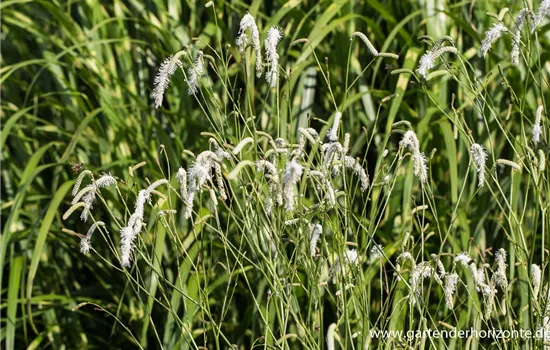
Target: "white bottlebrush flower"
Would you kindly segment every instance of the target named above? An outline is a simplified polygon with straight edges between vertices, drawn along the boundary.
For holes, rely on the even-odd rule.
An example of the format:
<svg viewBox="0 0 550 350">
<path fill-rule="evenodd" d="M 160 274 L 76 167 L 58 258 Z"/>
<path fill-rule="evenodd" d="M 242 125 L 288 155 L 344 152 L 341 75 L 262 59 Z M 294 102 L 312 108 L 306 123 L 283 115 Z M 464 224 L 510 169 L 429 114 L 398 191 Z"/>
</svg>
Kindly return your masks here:
<svg viewBox="0 0 550 350">
<path fill-rule="evenodd" d="M 434 270 L 428 262 L 424 261 L 414 267 L 411 273 L 409 278 L 409 282 L 411 290 L 410 289 L 409 299 L 412 305 L 416 305 L 416 299 L 421 296 L 421 288 L 423 279 L 432 277 L 434 274 Z"/>
<path fill-rule="evenodd" d="M 414 269 L 414 267 L 416 264 L 414 259 L 412 255 L 409 251 L 403 251 L 396 259 L 397 262 L 403 263 L 407 260 L 410 261 Z"/>
<path fill-rule="evenodd" d="M 347 270 L 346 271 L 346 266 L 353 265 L 359 265 L 359 257 L 357 251 L 354 249 L 346 249 L 342 257 L 344 259 L 340 259 L 340 257 L 336 257 L 332 266 L 330 270 L 330 274 L 333 278 L 333 283 L 336 283 L 337 274 L 345 275 Z"/>
<path fill-rule="evenodd" d="M 322 226 L 319 224 L 315 224 L 311 226 L 311 236 L 309 248 L 310 248 L 310 253 L 312 257 L 316 257 L 316 251 L 317 243 L 319 238 L 322 233 Z"/>
<path fill-rule="evenodd" d="M 427 78 L 428 72 L 431 69 L 435 66 L 435 58 L 432 51 L 430 50 L 429 50 L 420 58 L 419 62 L 418 73 L 425 79 Z"/>
<path fill-rule="evenodd" d="M 462 252 L 458 254 L 457 254 L 454 260 L 454 263 L 460 263 L 462 266 L 467 267 L 474 261 L 472 259 L 467 252 Z"/>
<path fill-rule="evenodd" d="M 240 53 L 243 54 L 249 42 L 247 31 L 250 31 L 251 43 L 256 55 L 256 76 L 261 78 L 262 70 L 262 58 L 260 42 L 260 37 L 258 29 L 253 16 L 248 13 L 241 19 L 240 25 L 239 36 L 236 42 L 239 48 Z"/>
<path fill-rule="evenodd" d="M 478 187 L 484 186 L 485 180 L 485 166 L 488 155 L 482 146 L 476 143 L 471 146 L 470 151 L 475 165 L 477 170 L 478 178 Z"/>
<path fill-rule="evenodd" d="M 188 81 L 188 95 L 195 95 L 198 91 L 200 78 L 205 74 L 205 68 L 202 50 L 197 53 L 196 59 L 193 65 L 188 70 L 187 83 Z"/>
<path fill-rule="evenodd" d="M 495 303 L 495 297 L 497 292 L 495 288 L 492 284 L 483 284 L 481 291 L 484 297 L 485 309 L 485 311 L 484 316 L 485 320 L 489 320 L 491 316 L 492 310 L 494 309 Z"/>
<path fill-rule="evenodd" d="M 188 170 L 187 174 L 188 180 L 187 191 L 186 208 L 184 214 L 184 219 L 189 219 L 191 216 L 193 207 L 193 203 L 196 193 L 201 192 L 204 184 L 208 181 L 212 181 L 212 171 L 213 169 L 216 176 L 216 181 L 221 198 L 225 200 L 226 196 L 221 173 L 221 167 L 219 163 L 224 159 L 214 152 L 210 151 L 203 151 L 196 157 L 196 161 Z"/>
<path fill-rule="evenodd" d="M 283 200 L 279 177 L 277 169 L 275 165 L 269 161 L 265 160 L 258 160 L 255 164 L 258 172 L 262 172 L 267 171 L 265 177 L 268 182 L 268 190 L 270 198 L 275 201 L 276 206 L 280 206 L 283 204 Z M 268 213 L 271 211 L 269 209 Z M 270 202 L 273 204 L 273 201 Z M 267 205 L 266 210 L 267 212 Z"/>
<path fill-rule="evenodd" d="M 96 184 L 97 188 L 103 188 L 111 186 L 116 184 L 117 182 L 115 178 L 109 173 L 103 173 L 103 175 L 96 181 L 95 182 L 95 186 Z"/>
<path fill-rule="evenodd" d="M 367 172 L 355 158 L 349 156 L 345 156 L 344 159 L 344 165 L 346 168 L 353 169 L 355 175 L 359 177 L 361 191 L 363 192 L 367 190 L 370 184 L 369 176 L 368 176 Z"/>
<path fill-rule="evenodd" d="M 328 134 L 328 138 L 330 142 L 336 142 L 338 139 L 338 130 L 342 115 L 342 113 L 340 112 L 336 112 L 333 122 L 332 128 L 330 130 Z"/>
<path fill-rule="evenodd" d="M 90 227 L 86 235 L 81 239 L 80 244 L 80 249 L 81 253 L 86 254 L 88 254 L 90 249 L 91 249 L 91 238 L 96 229 L 100 226 L 105 226 L 105 223 L 101 221 L 97 221 Z"/>
<path fill-rule="evenodd" d="M 92 184 L 88 185 L 83 189 L 78 192 L 74 197 L 72 203 L 73 205 L 80 201 L 81 199 L 84 204 L 84 208 L 80 216 L 82 221 L 87 222 L 93 203 L 100 188 L 108 187 L 116 184 L 117 182 L 115 178 L 110 174 L 104 173 L 97 181 L 93 181 Z M 82 173 L 79 177 L 81 183 Z M 77 188 L 76 183 L 73 191 Z M 80 185 L 80 184 L 77 179 L 77 184 Z"/>
<path fill-rule="evenodd" d="M 432 260 L 436 262 L 438 276 L 443 280 L 447 273 L 445 268 L 439 257 L 435 254 L 431 254 L 430 256 L 432 259 Z"/>
<path fill-rule="evenodd" d="M 130 267 L 131 255 L 134 246 L 134 242 L 141 231 L 143 224 L 145 203 L 150 201 L 151 193 L 159 186 L 170 183 L 166 179 L 162 179 L 156 181 L 147 187 L 146 189 L 140 190 L 136 201 L 134 213 L 130 217 L 126 226 L 121 229 L 121 265 L 124 267 Z"/>
<path fill-rule="evenodd" d="M 254 141 L 255 140 L 251 137 L 247 137 L 240 141 L 235 147 L 232 152 L 234 155 L 238 155 L 248 143 L 253 143 Z"/>
<path fill-rule="evenodd" d="M 155 103 L 155 108 L 159 108 L 162 104 L 164 94 L 170 83 L 171 76 L 174 74 L 177 68 L 182 65 L 181 61 L 178 59 L 174 59 L 174 56 L 170 56 L 162 63 L 156 76 L 154 80 L 154 88 L 152 96 L 153 96 Z"/>
<path fill-rule="evenodd" d="M 335 350 L 335 335 L 337 326 L 335 323 L 331 323 L 333 324 L 330 324 L 327 330 L 327 334 L 326 338 L 327 344 L 327 350 Z"/>
<path fill-rule="evenodd" d="M 177 182 L 180 184 L 180 193 L 183 200 L 187 200 L 187 174 L 186 170 L 182 167 L 181 166 L 178 170 L 176 177 Z"/>
<path fill-rule="evenodd" d="M 492 45 L 505 33 L 509 30 L 504 25 L 500 22 L 495 24 L 485 33 L 485 37 L 482 42 L 478 55 L 485 58 Z"/>
<path fill-rule="evenodd" d="M 520 47 L 521 39 L 521 28 L 530 14 L 530 10 L 527 8 L 523 8 L 516 17 L 514 25 L 512 32 L 512 43 L 511 56 L 511 60 L 514 65 L 519 66 Z"/>
<path fill-rule="evenodd" d="M 384 248 L 383 246 L 378 244 L 374 244 L 370 251 L 370 255 L 368 263 L 370 264 L 374 263 L 374 262 L 384 258 Z"/>
<path fill-rule="evenodd" d="M 455 273 L 451 273 L 453 274 L 448 274 L 445 276 L 444 287 L 444 291 L 445 301 L 448 308 L 448 309 L 452 310 L 454 306 L 454 296 L 459 278 L 457 274 Z"/>
<path fill-rule="evenodd" d="M 535 117 L 535 121 L 532 128 L 533 140 L 533 144 L 538 144 L 540 141 L 540 137 L 542 133 L 542 128 L 541 124 L 542 120 L 543 107 L 541 104 L 537 109 Z"/>
<path fill-rule="evenodd" d="M 492 278 L 492 282 L 494 282 L 494 285 L 499 286 L 502 290 L 506 291 L 507 289 L 508 283 L 506 275 L 506 251 L 501 248 L 495 253 L 495 261 L 497 266 L 496 270 L 493 274 Z"/>
<path fill-rule="evenodd" d="M 549 14 L 550 14 L 550 0 L 543 0 L 540 5 L 538 10 L 535 16 L 534 17 L 531 29 L 532 34 L 536 29 L 542 22 L 545 17 Z"/>
<path fill-rule="evenodd" d="M 278 66 L 279 55 L 277 53 L 277 46 L 279 42 L 282 37 L 282 32 L 274 26 L 268 30 L 267 36 L 265 40 L 266 59 L 270 65 L 270 69 L 266 74 L 266 80 L 270 85 L 272 87 L 276 87 L 277 85 L 279 71 Z"/>
<path fill-rule="evenodd" d="M 424 154 L 420 152 L 419 147 L 419 142 L 417 136 L 413 130 L 408 130 L 404 135 L 399 145 L 403 148 L 408 148 L 413 154 L 413 163 L 414 175 L 418 177 L 422 183 L 426 182 L 428 178 L 427 171 L 426 158 Z"/>
<path fill-rule="evenodd" d="M 91 171 L 89 170 L 83 170 L 79 175 L 76 181 L 72 191 L 72 196 L 75 197 L 79 191 L 81 185 L 84 178 L 84 177 L 89 176 L 93 179 L 93 175 Z"/>
<path fill-rule="evenodd" d="M 326 197 L 327 201 L 331 207 L 335 205 L 336 205 L 336 201 L 335 192 L 331 182 L 330 183 L 330 179 L 321 172 L 319 171 L 313 170 L 308 173 L 310 177 L 311 176 L 318 178 L 321 183 L 323 184 L 325 192 L 326 192 Z"/>
<path fill-rule="evenodd" d="M 532 264 L 531 267 L 532 284 L 533 290 L 533 297 L 536 301 L 537 300 L 539 291 L 540 289 L 542 273 L 540 268 L 537 264 Z"/>
<path fill-rule="evenodd" d="M 419 65 L 417 71 L 423 78 L 428 80 L 428 73 L 435 65 L 436 60 L 445 53 L 449 53 L 458 54 L 458 50 L 453 46 L 440 47 L 446 41 L 453 43 L 453 39 L 449 37 L 443 37 L 436 42 L 430 51 L 429 49 L 419 60 Z"/>
<path fill-rule="evenodd" d="M 368 38 L 367 39 L 366 35 L 361 32 L 354 32 L 352 35 L 352 39 L 353 37 L 357 37 L 359 38 L 364 42 L 368 49 L 371 54 L 376 57 L 380 54 L 379 53 L 375 48 Z"/>
<path fill-rule="evenodd" d="M 288 211 L 294 211 L 294 197 L 295 185 L 299 180 L 303 172 L 303 166 L 299 164 L 296 160 L 291 160 L 293 161 L 288 162 L 282 178 L 283 184 L 283 190 L 285 202 L 285 209 Z"/>
</svg>

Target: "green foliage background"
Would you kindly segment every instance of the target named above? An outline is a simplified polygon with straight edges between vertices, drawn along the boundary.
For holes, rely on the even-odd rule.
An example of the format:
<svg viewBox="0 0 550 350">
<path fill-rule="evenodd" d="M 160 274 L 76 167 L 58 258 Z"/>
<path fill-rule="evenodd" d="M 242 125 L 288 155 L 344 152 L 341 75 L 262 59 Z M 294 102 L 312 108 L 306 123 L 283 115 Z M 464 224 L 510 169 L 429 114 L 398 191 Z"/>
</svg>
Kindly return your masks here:
<svg viewBox="0 0 550 350">
<path fill-rule="evenodd" d="M 427 34 L 435 38 L 450 34 L 460 52 L 475 70 L 493 73 L 486 80 L 484 93 L 496 115 L 485 130 L 471 130 L 475 138 L 493 138 L 493 157 L 512 159 L 517 155 L 498 123 L 510 135 L 526 135 L 542 96 L 548 96 L 548 85 L 533 89 L 534 78 L 523 76 L 509 61 L 510 37 L 497 42 L 486 61 L 476 56 L 482 35 L 495 21 L 485 13 L 497 13 L 506 6 L 514 14 L 525 5 L 517 1 L 377 0 L 355 1 L 214 1 L 214 7 L 205 7 L 202 2 L 174 0 L 121 0 L 107 1 L 13 0 L 0 3 L 2 18 L 1 84 L 2 236 L 0 244 L 2 329 L 1 342 L 8 348 L 98 348 L 171 347 L 184 346 L 170 334 L 165 309 L 150 309 L 146 291 L 134 292 L 123 273 L 110 267 L 97 255 L 81 256 L 78 237 L 63 228 L 84 234 L 88 227 L 75 216 L 67 222 L 60 218 L 70 204 L 70 189 L 77 175 L 71 169 L 76 162 L 98 174 L 106 170 L 122 180 L 130 193 L 147 182 L 162 178 L 167 167 L 190 166 L 191 158 L 184 151 L 196 153 L 208 147 L 208 137 L 199 134 L 222 129 L 224 124 L 234 122 L 230 108 L 208 117 L 193 96 L 188 96 L 185 80 L 175 76 L 162 108 L 154 110 L 151 96 L 154 76 L 162 60 L 187 46 L 215 57 L 214 50 L 228 59 L 227 73 L 230 95 L 243 106 L 244 118 L 257 117 L 264 131 L 290 139 L 299 126 L 311 124 L 322 128 L 334 112 L 333 100 L 310 49 L 306 45 L 289 46 L 298 38 L 308 38 L 329 77 L 333 95 L 344 115 L 342 128 L 352 136 L 351 153 L 367 159 L 369 173 L 373 174 L 385 145 L 380 140 L 388 137 L 395 152 L 400 136 L 390 133 L 392 123 L 404 119 L 411 123 L 429 157 L 433 196 L 437 203 L 437 217 L 427 214 L 432 225 L 451 232 L 449 243 L 455 253 L 473 246 L 481 252 L 490 247 L 510 249 L 514 232 L 500 213 L 499 203 L 489 191 L 477 191 L 469 167 L 468 144 L 455 142 L 449 115 L 453 115 L 451 103 L 468 105 L 468 99 L 453 79 L 443 79 L 423 84 L 407 75 L 390 75 L 395 68 L 415 69 L 426 48 L 416 37 Z M 240 18 L 248 11 L 256 18 L 263 41 L 268 28 L 277 24 L 285 34 L 279 46 L 280 65 L 288 71 L 280 80 L 279 113 L 275 110 L 276 98 L 262 79 L 248 79 L 238 68 L 243 62 L 235 44 Z M 374 202 L 365 206 L 365 225 L 377 221 L 376 240 L 385 246 L 388 258 L 398 252 L 405 231 L 422 231 L 423 222 L 410 211 L 420 202 L 412 189 L 414 178 L 408 168 L 398 174 L 403 177 L 384 211 Z M 259 311 L 254 305 L 244 282 L 232 286 L 221 280 L 212 283 L 208 293 L 213 305 L 234 287 L 231 317 L 223 327 L 230 342 L 249 348 L 263 334 L 257 321 Z M 529 244 L 537 248 L 529 252 L 529 262 L 540 260 L 543 248 L 541 232 L 549 213 L 531 209 L 533 185 L 510 175 L 501 185 L 504 193 L 514 193 L 514 206 L 525 220 L 521 222 Z M 376 60 L 361 74 L 372 58 L 363 44 L 349 39 L 354 31 L 363 31 L 380 51 L 398 53 L 400 60 Z M 549 33 L 547 25 L 539 30 L 539 63 L 532 66 L 548 79 Z M 164 275 L 169 280 L 178 275 L 176 257 L 166 251 Z M 212 329 L 199 313 L 188 324 L 198 335 Z M 466 105 L 459 115 L 471 126 L 484 117 Z M 219 279 L 222 272 L 213 257 L 202 279 Z M 128 176 L 128 167 L 147 161 L 146 170 L 136 178 Z M 94 247 L 108 260 L 117 261 L 104 242 Z M 372 299 L 373 315 L 389 316 L 376 299 Z M 426 241 L 426 252 L 439 252 L 441 240 Z M 222 131 L 230 144 L 240 140 L 235 129 Z M 190 295 L 203 291 L 191 277 L 186 287 Z M 223 80 L 211 73 L 212 91 L 221 91 Z M 203 246 L 193 245 L 188 259 L 199 259 Z M 504 70 L 510 88 L 504 88 L 497 64 Z M 529 302 L 526 295 L 514 305 L 517 311 Z M 469 312 L 454 316 L 466 326 Z M 510 90 L 523 92 L 521 101 L 515 101 Z M 378 296 L 385 288 L 377 284 L 371 293 Z M 376 133 L 374 146 L 366 147 L 371 133 Z M 400 95 L 386 103 L 381 100 L 392 93 Z M 152 275 L 140 277 L 150 288 Z M 459 198 L 464 181 L 469 181 L 464 196 Z M 346 86 L 358 77 L 355 87 L 347 92 Z M 364 253 L 367 235 L 358 242 Z M 545 201 L 549 182 L 540 190 Z M 250 280 L 259 283 L 260 277 L 250 272 Z M 124 216 L 124 208 L 115 209 L 115 215 Z M 108 213 L 98 205 L 98 217 Z M 377 272 L 369 271 L 370 279 L 378 279 Z M 105 195 L 107 202 L 116 196 L 110 192 Z M 97 304 L 74 308 L 82 302 Z M 268 292 L 264 284 L 257 295 Z M 514 254 L 508 264 L 514 269 Z M 290 348 L 301 345 L 290 340 Z M 321 332 L 319 346 L 325 346 Z"/>
</svg>

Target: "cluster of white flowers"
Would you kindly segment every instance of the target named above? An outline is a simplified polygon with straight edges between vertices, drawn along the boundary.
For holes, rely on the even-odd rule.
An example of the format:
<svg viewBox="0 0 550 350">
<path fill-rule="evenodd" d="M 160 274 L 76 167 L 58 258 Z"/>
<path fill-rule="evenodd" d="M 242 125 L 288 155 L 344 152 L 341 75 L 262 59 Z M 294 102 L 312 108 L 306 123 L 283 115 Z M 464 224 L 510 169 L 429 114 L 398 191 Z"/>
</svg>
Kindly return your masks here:
<svg viewBox="0 0 550 350">
<path fill-rule="evenodd" d="M 93 179 L 92 173 L 88 170 L 84 170 L 79 176 L 73 188 L 72 194 L 74 197 L 71 203 L 72 207 L 67 212 L 64 216 L 65 220 L 77 207 L 82 207 L 84 208 L 80 216 L 82 221 L 86 222 L 88 218 L 97 194 L 98 194 L 100 189 L 114 185 L 117 183 L 116 179 L 110 174 L 103 174 L 97 181 Z M 92 183 L 80 190 L 83 179 L 88 176 L 92 179 Z"/>
<path fill-rule="evenodd" d="M 496 268 L 492 275 L 492 276 L 488 283 L 485 282 L 485 270 L 488 266 L 484 263 L 480 268 L 476 268 L 474 260 L 465 252 L 459 254 L 455 257 L 454 262 L 470 269 L 474 282 L 477 291 L 483 293 L 485 309 L 484 317 L 487 321 L 491 316 L 494 309 L 497 286 L 506 294 L 508 287 L 508 281 L 506 275 L 506 253 L 504 249 L 500 248 L 495 254 L 495 260 Z"/>
<path fill-rule="evenodd" d="M 274 26 L 268 30 L 267 36 L 265 40 L 266 60 L 270 64 L 270 68 L 266 75 L 266 79 L 267 83 L 269 83 L 272 88 L 277 86 L 279 70 L 278 65 L 279 56 L 277 52 L 277 46 L 282 37 L 282 32 Z"/>
<path fill-rule="evenodd" d="M 205 72 L 203 54 L 201 50 L 197 54 L 196 59 L 194 63 L 188 70 L 188 75 L 187 79 L 188 85 L 188 95 L 195 95 L 198 91 L 200 78 L 204 75 Z"/>
<path fill-rule="evenodd" d="M 414 175 L 418 177 L 422 183 L 426 182 L 428 178 L 426 160 L 425 154 L 420 151 L 420 146 L 419 141 L 415 132 L 409 129 L 404 135 L 399 145 L 403 148 L 408 148 L 412 152 L 413 162 Z"/>
<path fill-rule="evenodd" d="M 536 145 L 540 142 L 540 138 L 542 134 L 542 124 L 541 126 L 542 121 L 543 107 L 541 104 L 537 109 L 535 116 L 535 121 L 532 128 L 533 139 L 533 143 Z"/>
<path fill-rule="evenodd" d="M 248 13 L 246 13 L 241 20 L 240 25 L 239 35 L 236 42 L 239 48 L 240 53 L 243 54 L 247 46 L 251 42 L 256 55 L 256 73 L 257 77 L 260 77 L 262 73 L 262 56 L 260 42 L 260 37 L 259 33 L 258 28 L 252 15 Z M 250 31 L 250 35 L 251 39 L 248 39 L 247 31 Z"/>
<path fill-rule="evenodd" d="M 531 29 L 531 32 L 534 32 L 538 26 L 542 24 L 543 19 L 548 15 L 550 14 L 550 0 L 543 0 L 540 5 L 537 13 L 534 17 Z"/>
<path fill-rule="evenodd" d="M 458 54 L 458 50 L 453 46 L 442 46 L 447 42 L 454 45 L 454 40 L 448 36 L 444 36 L 437 40 L 434 44 L 431 49 L 426 52 L 420 59 L 419 63 L 418 72 L 424 79 L 428 80 L 428 73 L 435 65 L 436 60 L 445 53 L 449 53 Z"/>
<path fill-rule="evenodd" d="M 158 108 L 162 105 L 164 94 L 170 83 L 171 76 L 174 74 L 177 68 L 182 66 L 182 62 L 177 58 L 170 56 L 162 63 L 156 76 L 154 82 L 154 88 L 152 96 L 153 96 L 155 103 L 155 107 Z"/>
<path fill-rule="evenodd" d="M 309 249 L 310 247 L 310 253 L 312 257 L 316 257 L 317 243 L 319 238 L 322 233 L 323 227 L 322 229 L 322 225 L 318 224 L 313 224 L 315 225 L 311 225 L 310 232 L 311 230 L 311 235 L 310 244 Z"/>
<path fill-rule="evenodd" d="M 509 31 L 502 22 L 498 22 L 491 27 L 485 34 L 485 37 L 482 42 L 479 51 L 478 55 L 485 58 L 492 45 L 505 33 Z"/>
<path fill-rule="evenodd" d="M 473 160 L 477 170 L 478 178 L 478 187 L 484 186 L 485 180 L 485 165 L 488 157 L 487 153 L 482 146 L 476 143 L 471 146 L 470 154 L 471 153 Z"/>
<path fill-rule="evenodd" d="M 130 265 L 132 251 L 135 245 L 134 241 L 138 236 L 141 231 L 143 225 L 145 204 L 146 202 L 150 202 L 151 193 L 158 187 L 165 184 L 168 184 L 168 180 L 164 179 L 155 181 L 145 189 L 139 191 L 137 198 L 134 212 L 130 217 L 126 226 L 121 229 L 121 265 L 124 267 L 129 267 Z"/>
<path fill-rule="evenodd" d="M 105 223 L 101 221 L 97 221 L 90 227 L 86 235 L 81 239 L 80 244 L 80 249 L 81 253 L 86 254 L 88 254 L 90 249 L 91 249 L 91 238 L 96 229 L 101 226 L 104 227 Z"/>
<path fill-rule="evenodd" d="M 514 65 L 519 66 L 520 45 L 521 41 L 521 27 L 527 22 L 527 18 L 531 16 L 531 11 L 527 8 L 523 8 L 516 17 L 514 25 L 512 32 L 512 37 L 513 35 L 512 41 L 511 60 Z"/>
<path fill-rule="evenodd" d="M 359 257 L 357 251 L 354 249 L 346 249 L 342 256 L 342 260 L 339 255 L 336 257 L 332 266 L 330 270 L 330 274 L 332 277 L 332 282 L 336 283 L 338 276 L 346 276 L 349 270 L 346 269 L 347 266 L 355 266 L 359 264 Z"/>
</svg>

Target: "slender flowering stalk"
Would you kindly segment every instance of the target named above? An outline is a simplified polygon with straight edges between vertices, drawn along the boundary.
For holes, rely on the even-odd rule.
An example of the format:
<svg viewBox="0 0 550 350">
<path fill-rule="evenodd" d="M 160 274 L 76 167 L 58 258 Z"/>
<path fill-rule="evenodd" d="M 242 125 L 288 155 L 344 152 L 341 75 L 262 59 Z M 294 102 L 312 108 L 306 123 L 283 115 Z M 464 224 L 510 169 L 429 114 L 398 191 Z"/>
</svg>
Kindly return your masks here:
<svg viewBox="0 0 550 350">
<path fill-rule="evenodd" d="M 277 85 L 279 71 L 278 68 L 278 64 L 279 56 L 277 52 L 277 46 L 282 37 L 282 32 L 277 28 L 273 25 L 268 31 L 265 41 L 266 59 L 270 65 L 270 70 L 266 74 L 266 80 L 270 85 L 272 87 L 276 87 Z"/>
<path fill-rule="evenodd" d="M 540 141 L 540 137 L 542 133 L 542 128 L 541 123 L 542 119 L 543 107 L 541 104 L 537 109 L 534 123 L 532 129 L 533 138 L 533 142 L 536 146 Z"/>
<path fill-rule="evenodd" d="M 539 9 L 537 13 L 534 17 L 531 29 L 532 34 L 536 29 L 542 22 L 545 17 L 549 14 L 550 14 L 550 0 L 543 0 L 540 5 Z"/>
<path fill-rule="evenodd" d="M 91 249 L 91 238 L 96 229 L 100 226 L 105 226 L 105 223 L 101 221 L 97 221 L 90 227 L 85 237 L 82 238 L 80 244 L 80 249 L 81 253 L 86 254 L 88 254 L 90 249 Z"/>
<path fill-rule="evenodd" d="M 316 224 L 311 226 L 311 236 L 309 248 L 310 248 L 310 253 L 312 257 L 316 257 L 316 253 L 317 243 L 319 238 L 322 233 L 322 227 L 320 224 Z"/>
<path fill-rule="evenodd" d="M 478 187 L 484 186 L 485 180 L 485 169 L 486 161 L 488 157 L 487 153 L 481 145 L 474 143 L 471 147 L 470 151 L 475 165 L 477 170 L 478 178 Z"/>
<path fill-rule="evenodd" d="M 516 17 L 514 25 L 512 32 L 512 43 L 511 56 L 511 60 L 514 65 L 519 66 L 519 60 L 521 37 L 521 28 L 525 22 L 531 11 L 527 8 L 523 8 Z"/>
<path fill-rule="evenodd" d="M 288 162 L 284 173 L 283 174 L 283 190 L 285 201 L 285 207 L 286 211 L 294 211 L 294 197 L 295 185 L 299 180 L 302 174 L 303 170 L 303 166 L 299 164 L 296 160 L 291 160 L 293 161 Z"/>
<path fill-rule="evenodd" d="M 174 74 L 177 68 L 183 66 L 180 60 L 174 56 L 170 56 L 162 63 L 156 76 L 154 80 L 154 88 L 152 96 L 153 96 L 155 103 L 155 108 L 159 108 L 162 104 L 164 94 L 170 83 L 171 76 Z"/>
<path fill-rule="evenodd" d="M 202 50 L 197 53 L 196 59 L 192 67 L 188 68 L 188 75 L 187 79 L 188 85 L 188 95 L 195 95 L 198 91 L 200 78 L 205 74 L 205 69 L 203 55 Z"/>
<path fill-rule="evenodd" d="M 425 154 L 420 152 L 419 147 L 419 142 L 417 137 L 413 130 L 408 130 L 404 135 L 399 145 L 403 148 L 408 148 L 413 154 L 414 175 L 418 177 L 423 184 L 428 180 L 426 160 Z"/>
<path fill-rule="evenodd" d="M 485 58 L 492 45 L 505 33 L 509 30 L 504 25 L 500 22 L 495 24 L 485 33 L 485 37 L 482 42 L 478 55 L 481 57 Z"/>
<path fill-rule="evenodd" d="M 249 43 L 249 41 L 246 31 L 250 31 L 251 42 L 256 55 L 256 76 L 259 78 L 262 74 L 262 58 L 259 32 L 253 16 L 248 13 L 241 19 L 240 25 L 239 36 L 236 42 L 239 48 L 240 53 L 243 54 L 245 50 Z"/>
<path fill-rule="evenodd" d="M 373 56 L 377 57 L 379 54 L 379 53 L 375 48 L 370 41 L 366 36 L 366 35 L 361 32 L 357 32 L 359 31 L 352 33 L 352 38 L 355 37 L 357 37 L 363 41 L 367 47 L 369 51 Z"/>
</svg>

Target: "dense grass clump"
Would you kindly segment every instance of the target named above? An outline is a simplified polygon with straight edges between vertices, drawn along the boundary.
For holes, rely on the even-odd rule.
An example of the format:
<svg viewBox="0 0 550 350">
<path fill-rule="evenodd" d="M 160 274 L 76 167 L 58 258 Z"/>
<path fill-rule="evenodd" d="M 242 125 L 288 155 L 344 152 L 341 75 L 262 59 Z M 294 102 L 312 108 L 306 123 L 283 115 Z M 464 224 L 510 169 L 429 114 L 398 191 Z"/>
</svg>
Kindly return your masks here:
<svg viewBox="0 0 550 350">
<path fill-rule="evenodd" d="M 178 1 L 118 1 L 102 4 L 87 2 L 7 1 L 2 8 L 2 230 L 0 245 L 2 293 L 2 341 L 6 348 L 257 348 L 365 349 L 544 348 L 550 341 L 550 299 L 548 259 L 550 188 L 548 165 L 550 73 L 548 2 L 449 2 L 418 1 L 289 3 L 255 2 L 248 8 L 238 2 L 182 3 Z M 456 332 L 449 336 L 434 336 L 434 331 Z"/>
</svg>

